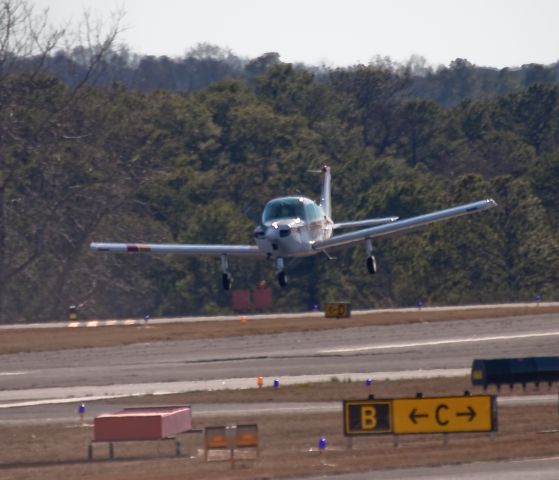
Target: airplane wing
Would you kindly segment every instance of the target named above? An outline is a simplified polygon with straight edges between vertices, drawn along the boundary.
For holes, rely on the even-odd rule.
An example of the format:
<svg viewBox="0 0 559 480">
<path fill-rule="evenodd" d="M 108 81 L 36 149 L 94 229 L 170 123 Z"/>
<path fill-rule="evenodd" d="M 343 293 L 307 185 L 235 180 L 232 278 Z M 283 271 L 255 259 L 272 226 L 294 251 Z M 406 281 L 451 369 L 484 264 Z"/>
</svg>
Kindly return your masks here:
<svg viewBox="0 0 559 480">
<path fill-rule="evenodd" d="M 332 228 L 335 229 L 354 228 L 380 225 L 397 221 L 399 217 L 387 217 L 385 218 L 369 219 L 357 221 L 342 222 L 338 222 L 333 225 Z"/>
<path fill-rule="evenodd" d="M 91 250 L 118 253 L 126 253 L 133 252 L 163 254 L 181 254 L 195 256 L 202 256 L 200 255 L 213 256 L 227 255 L 234 256 L 248 256 L 259 257 L 264 256 L 256 246 L 246 245 L 214 245 L 192 244 L 156 244 L 130 243 L 98 243 L 94 242 L 90 244 Z"/>
<path fill-rule="evenodd" d="M 363 240 L 383 237 L 413 230 L 426 225 L 451 218 L 475 213 L 495 207 L 497 204 L 492 198 L 479 201 L 443 210 L 385 224 L 334 236 L 328 240 L 318 241 L 314 243 L 313 248 L 317 250 L 324 250 L 329 248 L 349 245 Z"/>
</svg>

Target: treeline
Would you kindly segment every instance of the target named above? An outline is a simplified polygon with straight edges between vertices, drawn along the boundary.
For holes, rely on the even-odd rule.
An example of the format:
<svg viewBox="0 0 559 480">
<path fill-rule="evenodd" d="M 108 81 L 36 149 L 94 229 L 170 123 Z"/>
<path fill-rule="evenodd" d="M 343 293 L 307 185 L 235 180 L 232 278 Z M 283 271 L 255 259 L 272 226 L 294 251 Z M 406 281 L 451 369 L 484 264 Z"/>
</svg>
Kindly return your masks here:
<svg viewBox="0 0 559 480">
<path fill-rule="evenodd" d="M 226 49 L 207 44 L 201 44 L 186 52 L 182 58 L 159 57 L 133 54 L 124 46 L 104 57 L 102 66 L 93 83 L 99 86 L 109 86 L 116 83 L 130 89 L 146 91 L 157 90 L 168 90 L 184 92 L 192 92 L 206 88 L 216 82 L 235 79 L 251 84 L 270 67 L 282 63 L 280 55 L 274 51 L 253 59 L 243 58 Z M 432 67 L 423 57 L 414 56 L 404 63 L 394 63 L 388 58 L 376 57 L 368 65 L 389 71 L 408 80 L 408 93 L 411 97 L 432 100 L 445 107 L 454 106 L 467 99 L 473 100 L 504 95 L 523 89 L 534 83 L 559 84 L 559 62 L 551 65 L 529 64 L 516 68 L 505 68 L 501 69 L 477 66 L 459 57 L 447 66 Z M 69 85 L 74 85 L 79 82 L 88 67 L 89 57 L 81 46 L 70 51 L 62 50 L 50 56 L 45 63 L 46 70 Z M 327 82 L 332 72 L 346 70 L 326 67 L 297 64 L 294 68 L 312 73 L 315 80 Z M 21 65 L 27 67 L 37 60 L 30 58 Z"/>
<path fill-rule="evenodd" d="M 402 218 L 490 196 L 498 200 L 499 208 L 470 218 L 451 220 L 415 234 L 374 242 L 380 273 L 370 277 L 366 272 L 364 247 L 337 251 L 335 261 L 320 256 L 288 262 L 291 284 L 284 290 L 276 286 L 273 262 L 230 259 L 236 288 L 252 288 L 265 279 L 273 288 L 277 311 L 297 311 L 332 300 L 349 300 L 355 308 L 414 305 L 419 298 L 430 305 L 531 300 L 538 294 L 546 301 L 559 298 L 559 88 L 552 82 L 519 80 L 512 90 L 508 82 L 493 81 L 491 90 L 461 97 L 473 85 L 490 84 L 462 82 L 463 90 L 439 71 L 430 73 L 441 85 L 429 95 L 419 94 L 415 76 L 386 62 L 321 72 L 259 58 L 252 75 L 209 82 L 196 88 L 145 87 L 103 79 L 113 56 L 111 34 L 101 49 L 90 50 L 79 80 L 52 76 L 50 64 L 61 55 L 44 48 L 42 57 L 21 55 L 0 67 L 0 322 L 64 319 L 68 305 L 79 304 L 82 315 L 92 318 L 229 312 L 230 295 L 221 290 L 219 260 L 165 256 L 100 254 L 88 251 L 90 241 L 213 243 L 252 243 L 251 234 L 267 199 L 287 194 L 318 196 L 318 179 L 306 171 L 325 163 L 332 166 L 334 214 L 336 221 L 394 215 Z M 153 80 L 168 81 L 165 70 Z M 458 63 L 446 70 L 460 70 Z"/>
</svg>

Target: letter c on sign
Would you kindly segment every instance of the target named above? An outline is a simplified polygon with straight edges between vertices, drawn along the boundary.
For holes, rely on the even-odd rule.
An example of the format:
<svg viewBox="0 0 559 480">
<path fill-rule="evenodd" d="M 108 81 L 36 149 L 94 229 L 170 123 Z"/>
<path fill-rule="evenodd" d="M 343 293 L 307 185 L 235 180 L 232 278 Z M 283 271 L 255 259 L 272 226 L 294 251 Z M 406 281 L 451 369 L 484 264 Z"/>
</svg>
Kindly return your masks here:
<svg viewBox="0 0 559 480">
<path fill-rule="evenodd" d="M 436 410 L 435 415 L 436 420 L 439 425 L 444 426 L 448 424 L 449 423 L 448 419 L 443 419 L 441 418 L 441 414 L 442 410 L 448 410 L 448 406 L 445 404 L 441 404 L 439 405 L 438 405 Z"/>
</svg>

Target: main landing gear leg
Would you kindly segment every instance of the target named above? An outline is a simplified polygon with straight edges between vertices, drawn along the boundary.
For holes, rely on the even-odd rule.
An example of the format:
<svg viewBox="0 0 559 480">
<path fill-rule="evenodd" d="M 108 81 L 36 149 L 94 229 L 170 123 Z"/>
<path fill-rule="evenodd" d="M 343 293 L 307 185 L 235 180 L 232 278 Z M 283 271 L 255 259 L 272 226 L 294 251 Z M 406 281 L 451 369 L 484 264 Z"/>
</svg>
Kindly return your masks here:
<svg viewBox="0 0 559 480">
<path fill-rule="evenodd" d="M 276 260 L 276 270 L 278 281 L 280 287 L 285 287 L 287 284 L 287 277 L 286 273 L 284 269 L 284 263 L 283 258 L 279 257 Z"/>
<path fill-rule="evenodd" d="M 372 241 L 368 238 L 365 242 L 367 255 L 367 259 L 366 261 L 367 267 L 369 274 L 373 274 L 377 272 L 377 269 L 376 260 L 373 254 L 373 248 Z"/>
<path fill-rule="evenodd" d="M 229 273 L 228 260 L 226 255 L 221 255 L 221 265 L 223 273 L 222 276 L 222 285 L 224 290 L 230 290 L 233 280 L 231 274 Z"/>
</svg>

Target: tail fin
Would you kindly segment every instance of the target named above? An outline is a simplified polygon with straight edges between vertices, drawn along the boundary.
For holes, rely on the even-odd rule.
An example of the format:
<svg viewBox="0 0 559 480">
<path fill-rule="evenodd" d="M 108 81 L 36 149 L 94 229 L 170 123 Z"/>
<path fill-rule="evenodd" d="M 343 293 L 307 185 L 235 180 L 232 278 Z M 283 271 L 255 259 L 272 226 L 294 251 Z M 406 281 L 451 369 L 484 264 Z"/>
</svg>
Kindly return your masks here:
<svg viewBox="0 0 559 480">
<path fill-rule="evenodd" d="M 331 210 L 331 191 L 330 187 L 331 181 L 331 176 L 330 167 L 326 165 L 322 165 L 321 170 L 321 180 L 322 184 L 321 187 L 321 194 L 320 205 L 323 209 L 327 217 L 331 219 L 332 215 Z"/>
</svg>

